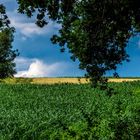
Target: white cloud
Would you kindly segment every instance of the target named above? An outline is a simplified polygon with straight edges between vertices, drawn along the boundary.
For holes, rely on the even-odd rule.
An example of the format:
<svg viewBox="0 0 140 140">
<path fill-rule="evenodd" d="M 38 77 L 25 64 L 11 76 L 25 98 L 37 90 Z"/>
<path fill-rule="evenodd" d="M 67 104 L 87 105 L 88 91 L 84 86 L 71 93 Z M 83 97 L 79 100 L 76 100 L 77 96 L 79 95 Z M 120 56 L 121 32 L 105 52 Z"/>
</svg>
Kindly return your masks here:
<svg viewBox="0 0 140 140">
<path fill-rule="evenodd" d="M 34 23 L 23 23 L 19 21 L 18 21 L 15 19 L 10 19 L 11 23 L 12 26 L 19 30 L 22 34 L 23 35 L 29 37 L 33 35 L 33 34 L 37 34 L 38 35 L 43 33 L 44 31 L 41 29 L 40 29 L 37 27 L 36 26 Z"/>
<path fill-rule="evenodd" d="M 22 35 L 26 37 L 30 37 L 34 35 L 49 35 L 57 32 L 60 27 L 61 26 L 57 24 L 52 21 L 49 21 L 48 25 L 43 28 L 38 27 L 35 23 L 35 19 L 34 21 L 32 17 L 31 19 L 26 17 L 25 15 L 20 14 L 19 15 L 15 9 L 15 11 L 11 13 L 12 12 L 9 12 L 7 13 L 11 22 L 11 26 L 15 27 L 17 31 L 19 31 Z"/>
<path fill-rule="evenodd" d="M 67 63 L 61 62 L 50 64 L 48 64 L 42 61 L 43 60 L 35 59 L 21 58 L 17 58 L 15 61 L 18 67 L 21 67 L 23 64 L 24 66 L 22 69 L 18 70 L 17 75 L 16 73 L 15 77 L 55 77 L 64 75 L 69 68 L 69 65 L 65 64 Z"/>
</svg>

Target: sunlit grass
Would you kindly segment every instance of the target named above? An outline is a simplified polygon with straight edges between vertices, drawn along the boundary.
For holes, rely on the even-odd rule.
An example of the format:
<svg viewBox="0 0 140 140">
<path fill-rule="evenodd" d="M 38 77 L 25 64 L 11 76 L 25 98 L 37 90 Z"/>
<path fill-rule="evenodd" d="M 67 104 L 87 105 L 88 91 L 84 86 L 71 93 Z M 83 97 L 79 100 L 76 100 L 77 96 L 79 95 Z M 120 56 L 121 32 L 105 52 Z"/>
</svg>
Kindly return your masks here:
<svg viewBox="0 0 140 140">
<path fill-rule="evenodd" d="M 69 83 L 80 84 L 81 83 L 82 84 L 89 83 L 89 79 L 83 78 L 33 78 L 32 81 L 32 83 L 43 84 L 48 84 L 63 83 Z M 110 77 L 109 82 L 120 82 L 131 81 L 135 81 L 140 80 L 140 79 L 135 79 L 137 78 L 132 79 L 126 78 L 111 78 Z"/>
<path fill-rule="evenodd" d="M 25 83 L 40 84 L 54 84 L 58 83 L 56 84 L 67 83 L 80 84 L 84 84 L 89 83 L 89 79 L 83 78 L 7 78 L 5 79 L 1 79 L 0 82 L 10 84 L 21 83 Z M 111 82 L 119 82 L 132 81 L 136 81 L 140 80 L 140 78 L 108 78 L 110 79 L 107 81 Z"/>
</svg>

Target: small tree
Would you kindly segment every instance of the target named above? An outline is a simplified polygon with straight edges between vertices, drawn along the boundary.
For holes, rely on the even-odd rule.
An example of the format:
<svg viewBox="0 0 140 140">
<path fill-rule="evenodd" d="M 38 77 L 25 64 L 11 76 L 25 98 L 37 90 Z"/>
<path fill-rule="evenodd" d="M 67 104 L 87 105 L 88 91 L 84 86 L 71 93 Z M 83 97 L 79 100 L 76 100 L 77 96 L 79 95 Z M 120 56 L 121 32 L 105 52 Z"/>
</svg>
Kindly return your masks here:
<svg viewBox="0 0 140 140">
<path fill-rule="evenodd" d="M 0 78 L 12 77 L 15 73 L 16 73 L 14 60 L 15 58 L 18 54 L 17 50 L 12 50 L 13 34 L 15 31 L 16 30 L 12 27 L 10 27 L 10 22 L 6 14 L 6 12 L 5 8 L 1 3 L 0 5 Z"/>
</svg>

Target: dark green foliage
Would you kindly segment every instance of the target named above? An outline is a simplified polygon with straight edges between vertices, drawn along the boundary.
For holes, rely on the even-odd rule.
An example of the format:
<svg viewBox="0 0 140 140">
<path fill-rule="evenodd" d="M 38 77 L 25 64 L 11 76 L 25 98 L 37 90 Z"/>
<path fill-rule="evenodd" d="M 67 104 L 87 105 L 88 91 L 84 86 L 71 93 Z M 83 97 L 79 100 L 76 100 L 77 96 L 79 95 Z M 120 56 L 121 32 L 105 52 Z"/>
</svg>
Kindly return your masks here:
<svg viewBox="0 0 140 140">
<path fill-rule="evenodd" d="M 124 60 L 128 61 L 128 55 L 126 52 L 126 48 L 129 38 L 139 32 L 140 28 L 140 6 L 138 0 L 118 0 L 120 1 L 112 0 L 46 0 L 34 1 L 17 0 L 19 5 L 19 12 L 24 13 L 30 17 L 31 17 L 36 10 L 38 14 L 37 17 L 37 25 L 43 27 L 47 23 L 45 20 L 45 12 L 50 19 L 54 20 L 62 25 L 62 27 L 59 31 L 59 35 L 55 35 L 51 38 L 53 43 L 58 43 L 61 47 L 61 51 L 63 52 L 66 45 L 69 49 L 70 53 L 72 53 L 72 60 L 78 59 L 80 62 L 80 68 L 87 70 L 87 77 L 90 77 L 93 86 L 96 87 L 99 85 L 104 89 L 107 83 L 107 78 L 103 78 L 107 71 L 112 70 L 116 71 L 118 64 L 122 64 Z M 113 76 L 118 77 L 118 75 L 115 71 Z"/>
<path fill-rule="evenodd" d="M 4 78 L 13 76 L 13 73 L 14 75 L 16 71 L 15 70 L 15 63 L 13 62 L 15 58 L 18 54 L 17 55 L 17 50 L 12 50 L 13 34 L 15 31 L 16 30 L 12 27 L 10 27 L 10 22 L 6 14 L 5 8 L 4 6 L 0 4 L 0 78 Z"/>
<path fill-rule="evenodd" d="M 91 88 L 89 85 L 68 84 L 44 85 L 20 84 L 12 85 L 4 84 L 0 84 L 0 140 L 55 140 L 82 140 L 91 140 L 96 139 L 105 140 L 139 140 L 140 134 L 140 82 L 131 82 L 129 83 L 110 83 L 109 86 L 117 90 L 117 94 L 110 96 L 112 97 L 107 96 L 105 91 L 103 91 Z"/>
</svg>

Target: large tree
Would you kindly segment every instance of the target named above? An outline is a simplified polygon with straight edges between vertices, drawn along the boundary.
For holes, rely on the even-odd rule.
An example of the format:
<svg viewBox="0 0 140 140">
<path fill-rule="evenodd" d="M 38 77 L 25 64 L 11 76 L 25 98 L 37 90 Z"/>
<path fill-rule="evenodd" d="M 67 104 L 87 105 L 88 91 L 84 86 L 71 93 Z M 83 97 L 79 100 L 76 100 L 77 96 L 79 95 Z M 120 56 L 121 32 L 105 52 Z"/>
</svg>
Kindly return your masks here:
<svg viewBox="0 0 140 140">
<path fill-rule="evenodd" d="M 12 50 L 13 34 L 15 31 L 16 30 L 12 27 L 10 27 L 10 22 L 6 14 L 6 12 L 5 8 L 1 3 L 0 5 L 0 78 L 4 78 L 13 76 L 16 73 L 14 60 L 18 53 L 17 54 L 17 50 Z"/>
<path fill-rule="evenodd" d="M 45 17 L 49 17 L 52 21 L 53 20 L 62 25 L 58 35 L 54 35 L 51 39 L 53 43 L 58 43 L 61 47 L 62 52 L 66 46 L 69 48 L 70 53 L 72 53 L 72 60 L 78 59 L 80 62 L 80 68 L 87 70 L 87 75 L 91 80 L 94 87 L 100 84 L 104 86 L 108 80 L 104 76 L 108 70 L 114 70 L 114 75 L 117 76 L 116 69 L 118 64 L 121 64 L 124 60 L 128 61 L 128 56 L 126 52 L 126 49 L 129 38 L 139 32 L 140 26 L 140 6 L 138 0 L 38 0 L 34 1 L 30 0 L 17 0 L 19 5 L 19 12 L 25 14 L 30 17 L 35 13 L 37 13 L 37 19 L 36 24 L 42 28 L 48 22 Z"/>
</svg>

